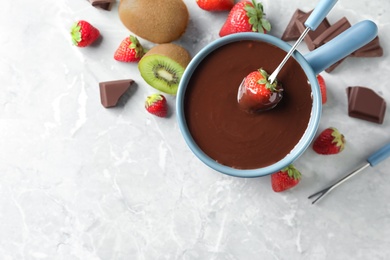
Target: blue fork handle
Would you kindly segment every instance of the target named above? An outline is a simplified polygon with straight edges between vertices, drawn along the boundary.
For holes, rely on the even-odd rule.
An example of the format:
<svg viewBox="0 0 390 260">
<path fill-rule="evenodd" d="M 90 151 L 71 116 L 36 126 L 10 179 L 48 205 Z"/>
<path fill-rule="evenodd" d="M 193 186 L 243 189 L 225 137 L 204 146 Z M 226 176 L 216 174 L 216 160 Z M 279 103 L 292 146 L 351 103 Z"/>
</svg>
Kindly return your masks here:
<svg viewBox="0 0 390 260">
<path fill-rule="evenodd" d="M 304 24 L 305 24 L 305 26 L 309 28 L 313 31 L 316 30 L 320 23 L 324 20 L 326 16 L 336 3 L 339 0 L 320 0 L 320 1 L 317 5 Z"/>
<path fill-rule="evenodd" d="M 367 158 L 367 162 L 369 162 L 371 166 L 374 166 L 378 164 L 389 157 L 390 157 L 390 143 L 387 144 L 375 152 Z"/>
</svg>

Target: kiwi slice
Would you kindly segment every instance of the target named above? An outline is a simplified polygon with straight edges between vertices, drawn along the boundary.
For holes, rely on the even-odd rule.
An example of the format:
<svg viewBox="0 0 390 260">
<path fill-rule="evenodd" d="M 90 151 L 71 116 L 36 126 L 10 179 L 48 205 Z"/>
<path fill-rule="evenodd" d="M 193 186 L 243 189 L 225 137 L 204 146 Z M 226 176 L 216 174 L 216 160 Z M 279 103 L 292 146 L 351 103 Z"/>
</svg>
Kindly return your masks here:
<svg viewBox="0 0 390 260">
<path fill-rule="evenodd" d="M 185 3 L 181 0 L 121 0 L 118 9 L 120 19 L 126 28 L 138 36 L 154 43 L 169 43 L 179 38 L 186 30 L 189 20 L 189 13 Z"/>
<path fill-rule="evenodd" d="M 138 63 L 138 68 L 143 79 L 151 86 L 163 92 L 174 95 L 177 93 L 178 86 L 184 71 L 191 59 L 190 55 L 186 49 L 178 45 L 171 43 L 168 43 L 155 46 L 146 53 Z"/>
</svg>

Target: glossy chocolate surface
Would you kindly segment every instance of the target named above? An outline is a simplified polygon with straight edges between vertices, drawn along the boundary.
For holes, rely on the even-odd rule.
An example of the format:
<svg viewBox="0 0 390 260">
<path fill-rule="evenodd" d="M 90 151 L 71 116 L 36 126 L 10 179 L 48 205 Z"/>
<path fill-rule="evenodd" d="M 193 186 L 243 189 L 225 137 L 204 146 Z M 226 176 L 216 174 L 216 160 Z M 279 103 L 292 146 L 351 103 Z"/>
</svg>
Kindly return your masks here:
<svg viewBox="0 0 390 260">
<path fill-rule="evenodd" d="M 213 52 L 201 62 L 192 75 L 186 91 L 185 102 L 185 111 L 186 121 L 190 132 L 196 143 L 207 155 L 223 165 L 241 169 L 250 169 L 268 166 L 285 157 L 299 141 L 306 130 L 312 109 L 311 89 L 304 72 L 296 61 L 291 57 L 278 76 L 278 80 L 284 87 L 284 96 L 282 100 L 275 108 L 261 113 L 251 114 L 240 109 L 237 100 L 238 87 L 245 76 L 261 67 L 270 72 L 276 68 L 285 55 L 285 51 L 266 43 L 247 40 L 224 45 Z"/>
</svg>

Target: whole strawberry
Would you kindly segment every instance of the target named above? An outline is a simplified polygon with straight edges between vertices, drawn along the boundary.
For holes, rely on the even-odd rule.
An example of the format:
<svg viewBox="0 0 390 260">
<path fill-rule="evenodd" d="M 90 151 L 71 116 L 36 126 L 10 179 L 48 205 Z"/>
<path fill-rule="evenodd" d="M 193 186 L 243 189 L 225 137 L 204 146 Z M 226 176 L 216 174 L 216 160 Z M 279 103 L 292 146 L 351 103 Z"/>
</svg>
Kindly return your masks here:
<svg viewBox="0 0 390 260">
<path fill-rule="evenodd" d="M 327 101 L 327 93 L 326 84 L 324 79 L 319 73 L 317 76 L 317 80 L 320 88 L 322 100 L 322 104 L 325 104 Z"/>
<path fill-rule="evenodd" d="M 114 59 L 118 61 L 125 62 L 138 62 L 143 56 L 146 52 L 142 45 L 139 43 L 138 39 L 134 36 L 130 35 L 130 36 L 125 38 L 117 49 L 114 54 Z"/>
<path fill-rule="evenodd" d="M 268 20 L 264 19 L 263 5 L 260 3 L 256 3 L 256 1 L 243 0 L 234 5 L 229 14 L 227 19 L 218 34 L 222 37 L 230 34 L 242 32 L 256 32 L 265 33 L 271 30 L 271 25 Z"/>
<path fill-rule="evenodd" d="M 336 154 L 340 152 L 344 149 L 345 144 L 345 140 L 344 135 L 340 133 L 337 129 L 333 127 L 329 127 L 320 133 L 320 134 L 315 140 L 313 144 L 313 150 L 319 154 L 327 155 L 332 154 Z"/>
<path fill-rule="evenodd" d="M 282 98 L 282 88 L 278 84 L 276 80 L 271 84 L 268 80 L 269 75 L 266 71 L 261 68 L 260 69 L 252 72 L 245 78 L 242 84 L 239 89 L 238 96 L 238 102 L 240 107 L 244 110 L 249 112 L 253 112 L 271 109 L 271 108 L 275 107 Z"/>
<path fill-rule="evenodd" d="M 163 95 L 159 94 L 153 94 L 149 96 L 148 96 L 145 102 L 145 107 L 148 112 L 159 117 L 166 117 L 167 115 L 168 108 L 166 99 Z"/>
<path fill-rule="evenodd" d="M 209 11 L 226 11 L 231 10 L 234 5 L 234 0 L 196 0 L 198 6 L 204 10 Z"/>
<path fill-rule="evenodd" d="M 290 165 L 275 173 L 271 175 L 271 179 L 272 189 L 276 192 L 281 192 L 291 188 L 295 186 L 299 183 L 301 178 L 301 173 L 292 165 Z"/>
<path fill-rule="evenodd" d="M 98 38 L 99 38 L 100 34 L 99 30 L 86 21 L 82 20 L 79 21 L 75 23 L 74 23 L 71 29 L 71 33 L 72 39 L 73 44 L 79 47 L 85 47 L 91 45 Z"/>
</svg>

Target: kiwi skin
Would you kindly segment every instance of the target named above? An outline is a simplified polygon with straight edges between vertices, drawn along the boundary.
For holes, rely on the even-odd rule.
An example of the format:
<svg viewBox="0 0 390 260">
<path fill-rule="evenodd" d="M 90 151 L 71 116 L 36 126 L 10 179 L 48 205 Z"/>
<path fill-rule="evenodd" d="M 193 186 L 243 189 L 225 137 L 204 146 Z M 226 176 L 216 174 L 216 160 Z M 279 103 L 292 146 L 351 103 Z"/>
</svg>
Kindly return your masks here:
<svg viewBox="0 0 390 260">
<path fill-rule="evenodd" d="M 189 12 L 183 0 L 121 0 L 118 9 L 120 19 L 127 29 L 138 36 L 154 43 L 168 43 L 180 38 L 186 29 L 189 21 Z"/>
<path fill-rule="evenodd" d="M 139 62 L 138 65 L 139 70 L 142 77 L 149 85 L 159 90 L 168 94 L 175 95 L 177 92 L 178 86 L 185 69 L 191 60 L 191 57 L 188 51 L 183 47 L 173 43 L 166 43 L 157 45 L 150 49 L 142 58 Z M 167 79 L 168 76 L 171 79 Z"/>
</svg>

